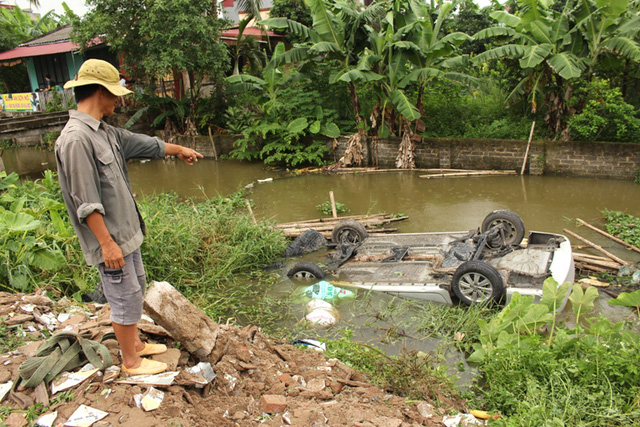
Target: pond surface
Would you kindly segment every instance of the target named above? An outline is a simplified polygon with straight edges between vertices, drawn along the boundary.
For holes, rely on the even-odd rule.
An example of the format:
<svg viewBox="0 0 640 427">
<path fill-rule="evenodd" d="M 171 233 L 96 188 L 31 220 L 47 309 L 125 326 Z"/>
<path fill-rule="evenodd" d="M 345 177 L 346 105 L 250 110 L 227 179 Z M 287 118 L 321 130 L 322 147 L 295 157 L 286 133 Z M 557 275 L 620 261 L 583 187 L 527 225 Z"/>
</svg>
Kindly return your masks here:
<svg viewBox="0 0 640 427">
<path fill-rule="evenodd" d="M 390 172 L 337 175 L 311 174 L 294 176 L 286 171 L 268 170 L 263 164 L 204 160 L 191 167 L 173 159 L 129 164 L 129 171 L 134 191 L 139 194 L 172 191 L 184 197 L 213 197 L 230 194 L 252 184 L 247 196 L 254 201 L 254 212 L 258 218 L 281 222 L 318 218 L 322 216 L 316 206 L 329 200 L 329 192 L 333 191 L 337 202 L 345 204 L 349 211 L 346 215 L 357 215 L 382 212 L 408 215 L 409 219 L 392 225 L 404 232 L 441 231 L 463 231 L 477 228 L 490 211 L 501 208 L 516 211 L 523 219 L 527 229 L 560 233 L 567 228 L 602 246 L 624 259 L 635 262 L 640 260 L 639 254 L 627 251 L 605 238 L 575 223 L 577 217 L 602 228 L 602 209 L 619 210 L 640 217 L 640 186 L 630 181 L 603 179 L 545 176 L 506 176 L 422 179 L 423 172 Z M 411 311 L 396 318 L 381 318 L 378 314 L 395 300 L 391 296 L 359 294 L 355 299 L 341 303 L 337 308 L 341 318 L 338 328 L 351 328 L 359 341 L 373 340 L 392 354 L 403 348 L 426 351 L 436 348 L 437 341 L 423 338 L 410 329 Z M 32 175 L 56 163 L 51 152 L 22 149 L 6 151 L 2 157 L 8 172 L 16 171 L 24 175 Z M 613 320 L 622 320 L 629 314 L 621 308 L 602 304 L 600 310 Z M 406 335 L 391 344 L 385 343 L 389 330 L 407 324 Z M 304 302 L 293 308 L 293 317 L 283 320 L 283 326 L 291 326 L 304 316 Z M 277 291 L 284 295 L 299 289 L 299 285 L 284 278 Z M 452 354 L 450 361 L 460 362 L 460 356 Z M 274 180 L 262 183 L 256 181 L 269 179 Z"/>
</svg>

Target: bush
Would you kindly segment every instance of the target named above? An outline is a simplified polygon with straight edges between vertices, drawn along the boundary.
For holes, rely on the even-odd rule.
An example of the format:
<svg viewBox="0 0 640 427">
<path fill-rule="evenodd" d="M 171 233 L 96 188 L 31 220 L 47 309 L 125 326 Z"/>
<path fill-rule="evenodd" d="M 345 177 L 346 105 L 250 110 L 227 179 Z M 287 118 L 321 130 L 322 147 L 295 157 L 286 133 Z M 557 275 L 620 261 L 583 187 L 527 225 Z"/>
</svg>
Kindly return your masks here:
<svg viewBox="0 0 640 427">
<path fill-rule="evenodd" d="M 581 112 L 571 117 L 568 122 L 568 127 L 571 135 L 575 140 L 586 141 L 635 142 L 640 142 L 640 120 L 634 107 L 624 101 L 619 88 L 610 88 L 608 80 L 595 80 L 577 89 L 575 93 L 573 102 L 574 108 L 578 108 L 580 103 L 584 103 L 584 107 Z"/>
</svg>

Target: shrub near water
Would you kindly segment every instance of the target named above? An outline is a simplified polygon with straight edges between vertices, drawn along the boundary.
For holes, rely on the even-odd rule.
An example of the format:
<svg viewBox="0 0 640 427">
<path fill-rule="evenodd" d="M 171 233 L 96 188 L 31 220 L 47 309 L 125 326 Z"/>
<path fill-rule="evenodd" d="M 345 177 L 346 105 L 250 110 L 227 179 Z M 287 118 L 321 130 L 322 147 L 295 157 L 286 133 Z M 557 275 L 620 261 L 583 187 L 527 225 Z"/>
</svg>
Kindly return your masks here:
<svg viewBox="0 0 640 427">
<path fill-rule="evenodd" d="M 269 322 L 260 315 L 269 311 L 263 304 L 277 304 L 267 293 L 273 279 L 266 275 L 247 277 L 247 273 L 254 273 L 273 261 L 283 253 L 286 243 L 282 234 L 263 222 L 256 226 L 246 214 L 245 202 L 239 192 L 227 198 L 220 198 L 198 202 L 190 201 L 179 202 L 177 194 L 165 194 L 145 197 L 138 205 L 147 225 L 148 235 L 143 244 L 142 253 L 149 280 L 168 281 L 203 309 L 213 318 L 243 316 L 243 321 L 254 322 L 259 318 Z"/>
<path fill-rule="evenodd" d="M 484 377 L 484 385 L 475 391 L 482 398 L 474 403 L 503 416 L 495 425 L 521 426 L 636 425 L 640 420 L 640 409 L 638 405 L 638 393 L 640 389 L 640 337 L 624 322 L 613 324 L 603 317 L 587 318 L 598 292 L 594 287 L 585 291 L 577 284 L 569 296 L 577 327 L 571 328 L 557 321 L 555 312 L 568 290 L 568 283 L 559 290 L 553 279 L 547 279 L 544 286 L 544 296 L 539 304 L 533 304 L 533 297 L 525 297 L 515 294 L 510 303 L 490 322 L 479 320 L 480 342 L 474 346 L 476 351 L 468 360 L 478 362 Z"/>
</svg>

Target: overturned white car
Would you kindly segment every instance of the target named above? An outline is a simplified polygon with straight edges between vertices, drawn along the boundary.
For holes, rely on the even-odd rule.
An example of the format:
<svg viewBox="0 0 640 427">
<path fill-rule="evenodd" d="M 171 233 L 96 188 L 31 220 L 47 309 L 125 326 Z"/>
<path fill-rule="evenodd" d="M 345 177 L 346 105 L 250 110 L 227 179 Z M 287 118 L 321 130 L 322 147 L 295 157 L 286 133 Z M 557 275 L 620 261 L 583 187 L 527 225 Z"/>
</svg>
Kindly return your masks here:
<svg viewBox="0 0 640 427">
<path fill-rule="evenodd" d="M 364 227 L 355 221 L 345 220 L 334 229 L 333 238 L 337 246 L 338 260 L 333 262 L 333 284 L 343 287 L 351 287 L 452 304 L 456 299 L 467 305 L 494 302 L 508 302 L 514 292 L 541 297 L 543 281 L 551 276 L 560 284 L 567 282 L 573 283 L 575 272 L 570 242 L 564 235 L 532 231 L 526 240 L 524 223 L 518 215 L 508 210 L 496 210 L 487 215 L 479 229 L 468 232 L 441 232 L 368 235 Z M 327 273 L 312 262 L 300 262 L 287 272 L 288 276 L 300 279 L 324 278 Z"/>
</svg>

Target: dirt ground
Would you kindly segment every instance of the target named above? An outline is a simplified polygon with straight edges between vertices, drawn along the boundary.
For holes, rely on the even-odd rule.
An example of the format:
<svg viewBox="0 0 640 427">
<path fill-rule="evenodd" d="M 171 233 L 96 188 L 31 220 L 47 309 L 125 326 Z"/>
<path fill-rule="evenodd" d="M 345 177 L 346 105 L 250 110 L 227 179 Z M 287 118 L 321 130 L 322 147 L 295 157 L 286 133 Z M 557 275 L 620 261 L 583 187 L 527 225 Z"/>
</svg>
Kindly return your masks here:
<svg viewBox="0 0 640 427">
<path fill-rule="evenodd" d="M 11 426 L 29 425 L 25 420 L 28 407 L 38 400 L 50 407 L 48 412 L 58 411 L 54 425 L 63 425 L 81 404 L 107 412 L 107 416 L 93 426 L 251 426 L 255 425 L 276 426 L 290 425 L 299 426 L 444 426 L 442 414 L 466 410 L 464 402 L 440 398 L 441 408 L 429 401 L 407 401 L 370 384 L 365 376 L 335 359 L 327 359 L 322 352 L 273 341 L 261 333 L 259 327 L 249 326 L 241 329 L 231 325 L 219 325 L 219 332 L 214 350 L 206 357 L 216 375 L 215 379 L 203 388 L 196 388 L 189 374 L 182 370 L 199 362 L 170 337 L 167 331 L 147 320 L 140 322 L 143 341 L 166 343 L 170 351 L 152 358 L 168 362 L 170 370 L 180 371 L 171 386 L 155 387 L 165 393 L 158 409 L 148 412 L 136 406 L 133 396 L 148 390 L 148 385 L 121 384 L 122 377 L 107 383 L 101 375 L 93 376 L 73 389 L 74 396 L 71 401 L 57 403 L 48 386 L 48 396 L 18 387 L 7 395 L 2 403 L 13 410 L 3 422 Z M 29 295 L 0 293 L 0 317 L 14 332 L 27 331 L 26 344 L 9 354 L 0 355 L 0 384 L 17 380 L 20 363 L 35 355 L 44 338 L 42 330 L 48 328 L 53 332 L 71 329 L 86 338 L 98 341 L 106 333 L 111 331 L 108 305 L 70 303 L 66 298 L 56 302 L 39 293 Z M 120 365 L 119 350 L 116 340 L 108 340 L 103 343 L 108 347 L 115 365 Z"/>
</svg>

